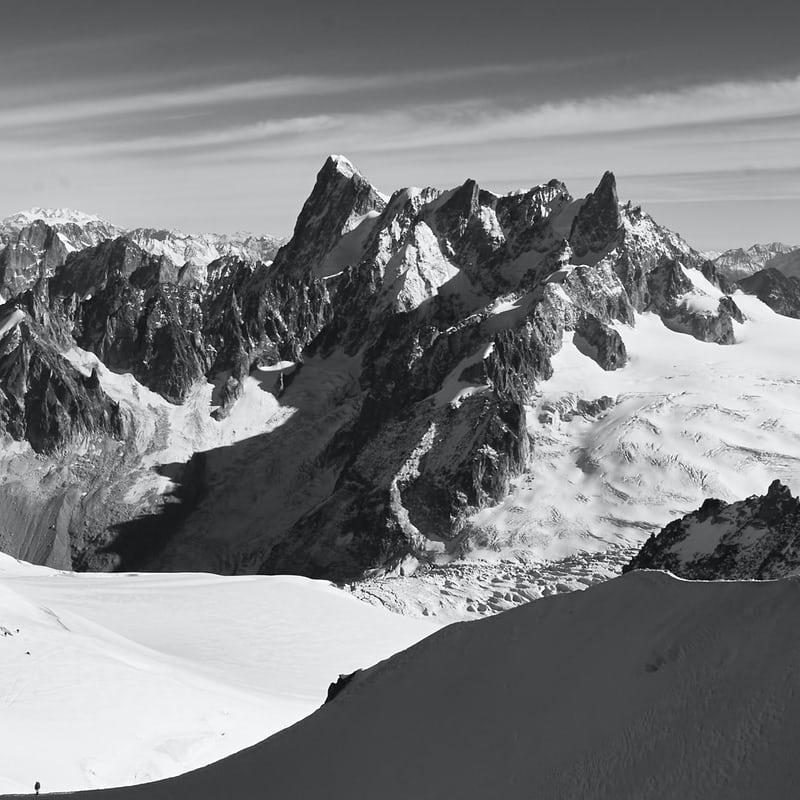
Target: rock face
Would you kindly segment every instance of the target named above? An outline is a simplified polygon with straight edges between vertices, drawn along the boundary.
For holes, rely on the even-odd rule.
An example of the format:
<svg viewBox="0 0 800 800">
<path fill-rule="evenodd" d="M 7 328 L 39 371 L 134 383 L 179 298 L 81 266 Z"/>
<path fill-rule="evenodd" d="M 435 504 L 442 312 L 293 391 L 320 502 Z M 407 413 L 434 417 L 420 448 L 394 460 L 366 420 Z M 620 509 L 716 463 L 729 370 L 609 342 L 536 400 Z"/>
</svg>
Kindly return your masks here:
<svg viewBox="0 0 800 800">
<path fill-rule="evenodd" d="M 95 568 L 202 569 L 224 572 L 290 572 L 345 581 L 440 554 L 461 552 L 469 515 L 502 499 L 536 454 L 526 424 L 526 408 L 539 382 L 553 375 L 552 358 L 569 336 L 582 353 L 608 371 L 625 367 L 624 331 L 642 310 L 656 313 L 669 326 L 705 341 L 730 344 L 743 317 L 713 265 L 637 207 L 619 204 L 613 175 L 607 172 L 594 192 L 577 200 L 556 180 L 520 193 L 498 196 L 469 180 L 454 189 L 400 189 L 387 199 L 341 155 L 327 159 L 297 220 L 293 236 L 269 259 L 225 255 L 203 264 L 210 249 L 181 265 L 190 245 L 153 233 L 119 234 L 48 262 L 30 263 L 38 277 L 0 319 L 11 358 L 0 378 L 4 430 L 45 453 L 77 436 L 125 438 L 124 458 L 109 461 L 120 476 L 147 446 L 142 422 L 133 437 L 96 377 L 75 372 L 61 355 L 79 346 L 116 373 L 127 373 L 171 403 L 185 403 L 201 387 L 212 383 L 211 406 L 197 413 L 233 419 L 246 386 L 256 382 L 278 399 L 283 426 L 260 439 L 200 452 L 167 471 L 186 498 L 179 516 L 146 518 L 121 544 L 109 534 L 96 503 L 90 535 L 83 532 L 82 509 L 68 526 L 74 564 Z M 278 362 L 297 368 L 271 386 L 264 376 Z M 39 427 L 20 411 L 30 402 L 43 410 Z M 134 501 L 114 512 L 142 516 Z M 147 435 L 159 441 L 158 421 Z"/>
<path fill-rule="evenodd" d="M 37 299 L 32 291 L 15 304 L 0 306 L 0 427 L 15 439 L 28 441 L 35 452 L 45 454 L 64 448 L 77 436 L 101 433 L 121 438 L 126 431 L 118 406 L 106 396 L 100 387 L 96 374 L 86 377 L 76 370 L 59 352 L 48 333 L 35 318 Z"/>
<path fill-rule="evenodd" d="M 666 569 L 683 578 L 707 580 L 774 579 L 800 573 L 800 501 L 777 479 L 770 486 L 766 495 L 753 497 L 730 504 L 714 499 L 707 500 L 697 511 L 667 525 L 657 536 L 653 536 L 623 571 L 638 569 Z"/>
<path fill-rule="evenodd" d="M 755 273 L 749 277 L 739 281 L 739 285 L 745 293 L 754 295 L 779 314 L 794 318 L 800 318 L 800 278 L 787 276 L 775 268 L 768 268 Z"/>
<path fill-rule="evenodd" d="M 668 260 L 647 274 L 647 284 L 650 300 L 650 309 L 656 311 L 668 327 L 679 332 L 687 333 L 702 341 L 729 345 L 735 342 L 733 321 L 743 323 L 744 316 L 732 298 L 727 295 L 713 295 L 697 288 L 682 265 L 678 261 Z M 716 277 L 713 272 L 706 269 L 704 276 Z"/>
<path fill-rule="evenodd" d="M 800 279 L 800 246 L 786 251 L 777 253 L 765 263 L 765 268 L 774 268 L 781 272 L 786 276 Z"/>
<path fill-rule="evenodd" d="M 623 367 L 627 360 L 627 352 L 623 341 L 618 331 L 591 315 L 585 315 L 578 323 L 575 330 L 574 342 L 580 351 L 594 359 L 603 369 L 612 370 Z"/>
<path fill-rule="evenodd" d="M 89 222 L 82 226 L 72 222 L 49 224 L 41 219 L 37 218 L 17 229 L 6 220 L 0 228 L 0 296 L 11 297 L 31 287 L 42 271 L 47 276 L 52 275 L 57 267 L 64 263 L 70 253 L 96 244 L 117 234 L 113 226 L 99 222 Z"/>
</svg>

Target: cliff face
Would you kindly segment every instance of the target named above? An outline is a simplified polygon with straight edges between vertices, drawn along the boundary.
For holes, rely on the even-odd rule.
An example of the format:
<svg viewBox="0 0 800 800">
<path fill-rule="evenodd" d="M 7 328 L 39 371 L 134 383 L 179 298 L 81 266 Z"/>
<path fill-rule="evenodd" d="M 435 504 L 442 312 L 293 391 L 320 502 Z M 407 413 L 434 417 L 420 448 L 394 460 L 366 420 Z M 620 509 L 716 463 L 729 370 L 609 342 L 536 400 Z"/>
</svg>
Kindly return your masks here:
<svg viewBox="0 0 800 800">
<path fill-rule="evenodd" d="M 28 441 L 37 453 L 48 453 L 65 448 L 74 438 L 97 433 L 120 437 L 124 436 L 125 428 L 119 408 L 102 390 L 96 375 L 84 376 L 61 354 L 46 319 L 41 320 L 43 286 L 37 285 L 34 290 L 22 295 L 16 303 L 0 306 L 0 427 L 15 439 Z"/>
<path fill-rule="evenodd" d="M 780 315 L 800 319 L 800 278 L 787 276 L 775 268 L 767 268 L 739 281 L 738 285 L 745 293 L 754 295 Z"/>
</svg>

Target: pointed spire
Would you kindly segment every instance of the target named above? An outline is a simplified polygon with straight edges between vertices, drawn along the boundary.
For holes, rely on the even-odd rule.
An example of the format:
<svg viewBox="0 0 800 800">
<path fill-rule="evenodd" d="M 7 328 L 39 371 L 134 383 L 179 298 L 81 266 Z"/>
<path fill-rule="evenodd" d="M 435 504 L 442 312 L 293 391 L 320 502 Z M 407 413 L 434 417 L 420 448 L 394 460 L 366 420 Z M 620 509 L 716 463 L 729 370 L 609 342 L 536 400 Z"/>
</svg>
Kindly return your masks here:
<svg viewBox="0 0 800 800">
<path fill-rule="evenodd" d="M 600 253 L 612 245 L 622 224 L 615 177 L 611 171 L 606 171 L 594 192 L 586 196 L 582 206 L 574 221 L 570 235 L 570 242 L 576 255 L 582 258 L 589 253 Z"/>
</svg>

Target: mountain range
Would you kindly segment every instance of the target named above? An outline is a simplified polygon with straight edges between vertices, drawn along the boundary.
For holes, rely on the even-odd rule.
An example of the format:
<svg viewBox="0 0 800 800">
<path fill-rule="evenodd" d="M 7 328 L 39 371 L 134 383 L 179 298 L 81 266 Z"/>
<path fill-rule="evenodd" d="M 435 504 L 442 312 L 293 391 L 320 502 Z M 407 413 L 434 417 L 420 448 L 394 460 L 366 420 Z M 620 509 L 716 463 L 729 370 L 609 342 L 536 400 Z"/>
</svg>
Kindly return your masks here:
<svg viewBox="0 0 800 800">
<path fill-rule="evenodd" d="M 8 298 L 32 286 L 41 274 L 51 277 L 55 269 L 63 264 L 71 254 L 107 241 L 120 239 L 137 246 L 146 254 L 162 257 L 173 267 L 184 267 L 184 280 L 204 278 L 203 267 L 225 255 L 255 261 L 270 261 L 282 242 L 278 238 L 244 233 L 232 234 L 187 234 L 174 230 L 146 228 L 123 229 L 94 215 L 68 209 L 37 208 L 11 215 L 0 221 L 0 297 Z"/>
<path fill-rule="evenodd" d="M 232 251 L 207 262 L 203 242 L 225 249 L 220 237 L 184 239 L 170 233 L 104 231 L 98 219 L 63 213 L 21 215 L 9 224 L 4 254 L 28 247 L 29 258 L 4 256 L 6 303 L 0 311 L 0 425 L 9 438 L 2 461 L 0 547 L 13 555 L 60 568 L 290 573 L 350 582 L 388 573 L 397 579 L 376 591 L 382 601 L 436 614 L 446 583 L 455 613 L 464 617 L 514 605 L 548 587 L 516 577 L 537 563 L 588 552 L 587 577 L 605 551 L 631 548 L 715 491 L 730 500 L 758 490 L 775 477 L 797 481 L 799 421 L 776 410 L 798 406 L 791 351 L 797 338 L 798 295 L 777 288 L 745 294 L 708 260 L 638 207 L 618 200 L 614 175 L 605 173 L 594 192 L 576 200 L 559 180 L 507 195 L 497 195 L 469 180 L 451 190 L 406 188 L 385 196 L 340 155 L 327 159 L 285 245 L 258 258 Z M 476 553 L 502 559 L 503 569 L 477 575 L 468 561 Z M 427 584 L 439 601 L 410 600 Z M 498 597 L 497 572 L 510 576 Z"/>
<path fill-rule="evenodd" d="M 774 268 L 789 276 L 800 277 L 800 246 L 787 245 L 779 241 L 766 244 L 756 244 L 746 249 L 738 248 L 728 250 L 714 257 L 713 261 L 718 270 L 727 277 L 733 280 L 739 280 L 750 276 L 766 268 Z"/>
</svg>

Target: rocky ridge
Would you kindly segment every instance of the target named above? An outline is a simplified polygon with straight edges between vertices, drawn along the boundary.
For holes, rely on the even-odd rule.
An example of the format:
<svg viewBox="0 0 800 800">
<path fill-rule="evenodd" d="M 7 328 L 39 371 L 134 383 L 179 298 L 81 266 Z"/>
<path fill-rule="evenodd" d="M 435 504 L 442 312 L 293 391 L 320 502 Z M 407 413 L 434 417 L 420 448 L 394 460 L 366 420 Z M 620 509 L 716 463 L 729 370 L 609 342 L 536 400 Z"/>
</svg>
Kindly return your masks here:
<svg viewBox="0 0 800 800">
<path fill-rule="evenodd" d="M 622 570 L 663 569 L 685 578 L 700 580 L 760 580 L 786 577 L 800 573 L 800 500 L 792 495 L 788 487 L 775 479 L 764 496 L 754 496 L 731 504 L 717 499 L 708 499 L 694 512 L 670 523 L 658 534 L 648 540 L 637 555 Z"/>
<path fill-rule="evenodd" d="M 745 293 L 754 295 L 776 312 L 781 315 L 800 319 L 800 277 L 788 276 L 776 268 L 770 267 L 755 273 L 749 277 L 739 281 L 738 285 Z"/>
</svg>

